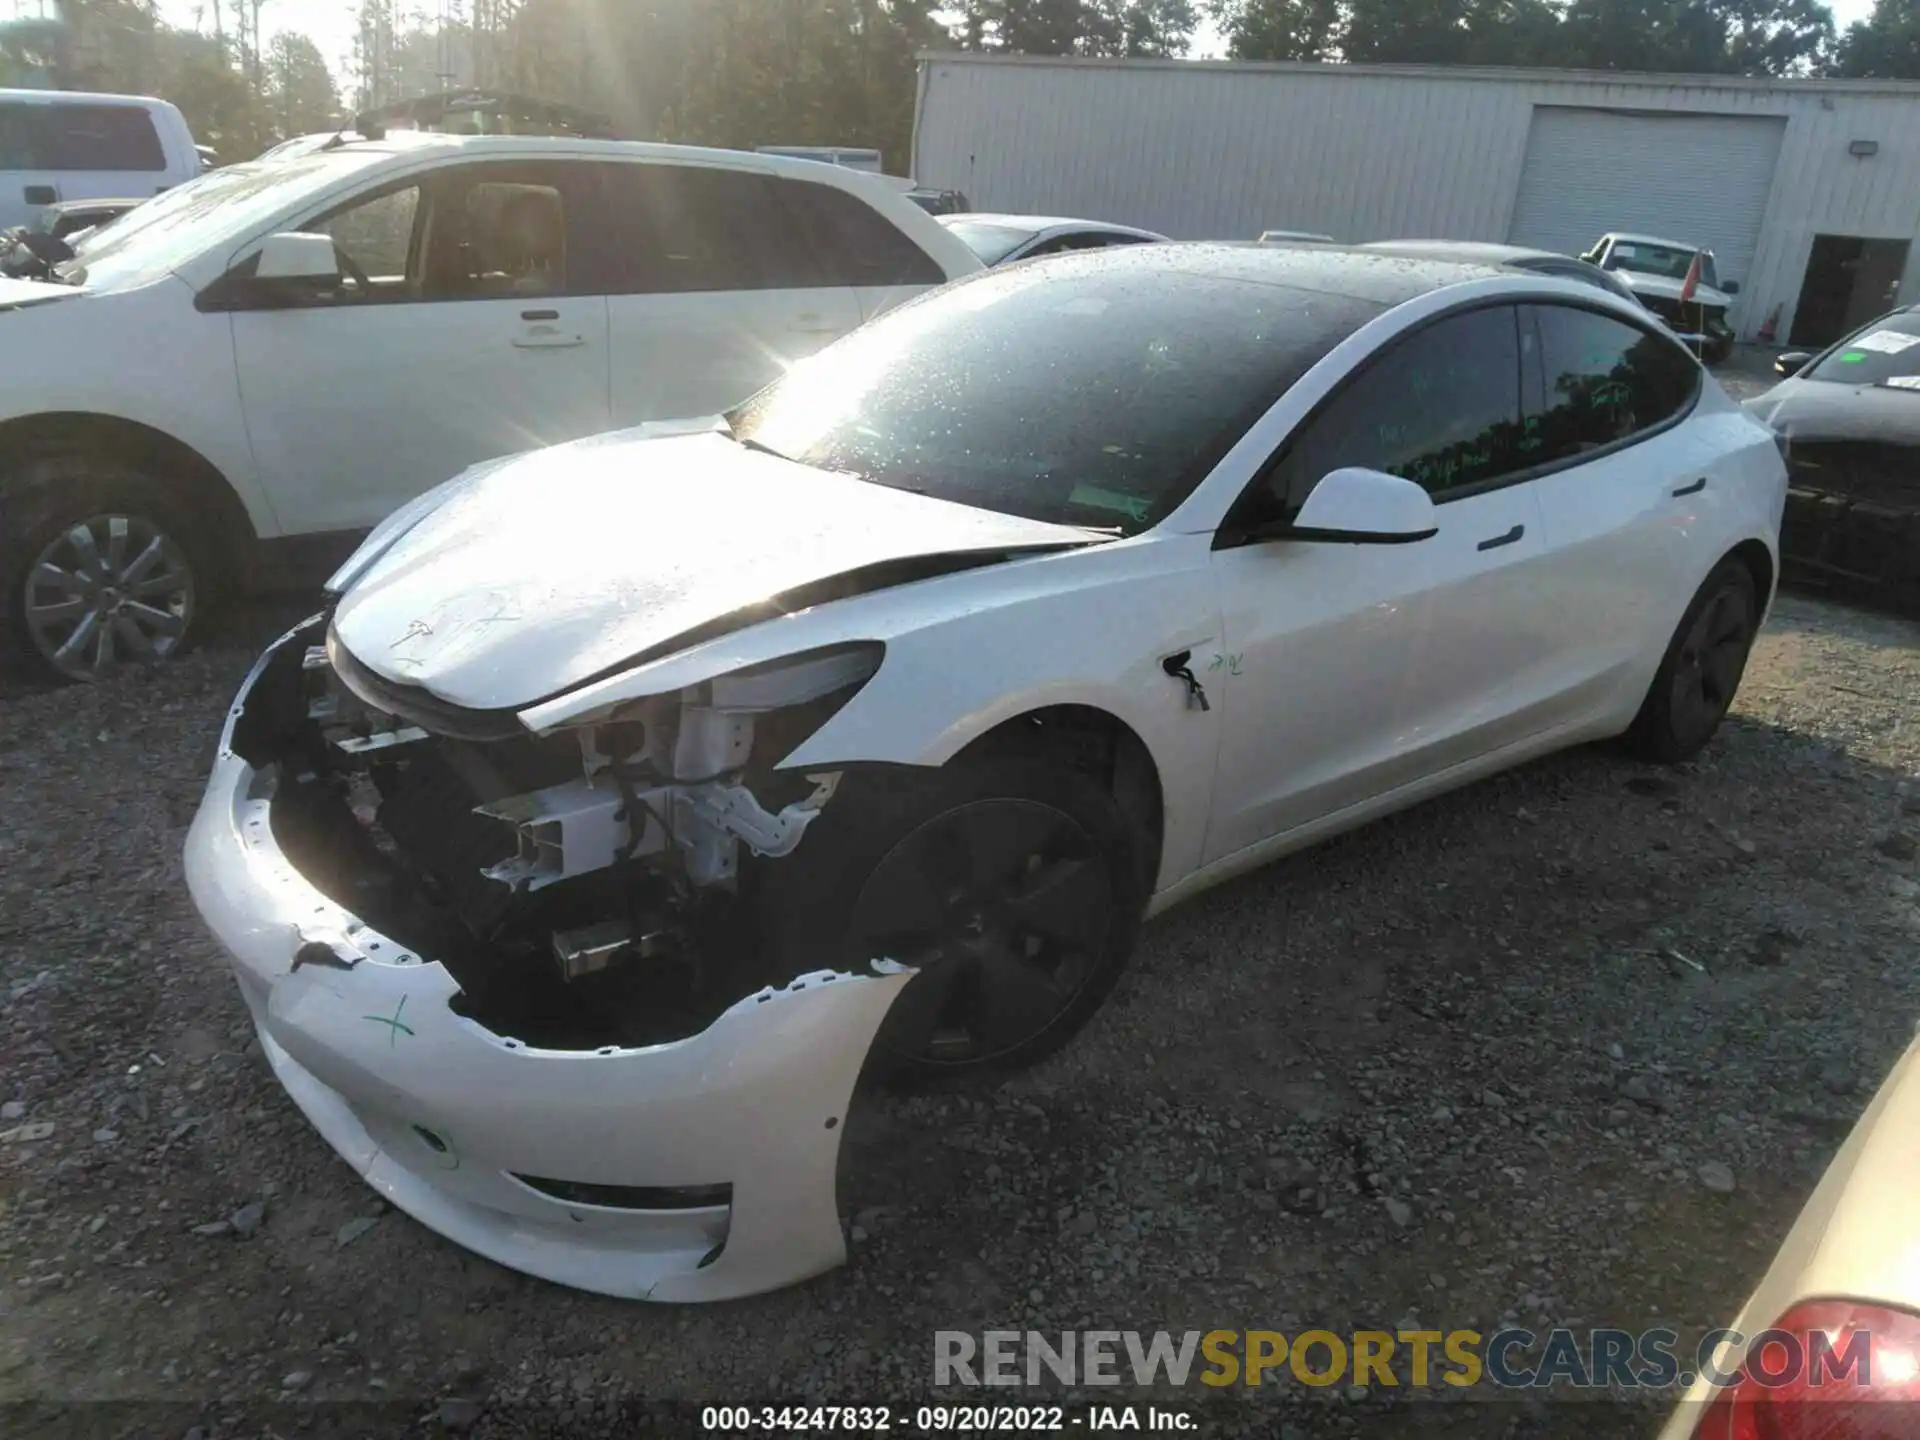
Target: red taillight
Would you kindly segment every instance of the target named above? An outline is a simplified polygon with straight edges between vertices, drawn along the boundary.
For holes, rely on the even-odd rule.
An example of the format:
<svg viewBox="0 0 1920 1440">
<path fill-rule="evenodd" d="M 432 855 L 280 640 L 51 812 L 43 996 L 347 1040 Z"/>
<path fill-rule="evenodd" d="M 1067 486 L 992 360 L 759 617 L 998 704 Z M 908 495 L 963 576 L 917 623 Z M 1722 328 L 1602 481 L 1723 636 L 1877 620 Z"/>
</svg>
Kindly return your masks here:
<svg viewBox="0 0 1920 1440">
<path fill-rule="evenodd" d="M 1694 1431 L 1695 1440 L 1916 1440 L 1920 1435 L 1920 1314 L 1852 1301 L 1820 1300 L 1796 1305 L 1749 1345 L 1739 1382 L 1719 1391 Z"/>
</svg>

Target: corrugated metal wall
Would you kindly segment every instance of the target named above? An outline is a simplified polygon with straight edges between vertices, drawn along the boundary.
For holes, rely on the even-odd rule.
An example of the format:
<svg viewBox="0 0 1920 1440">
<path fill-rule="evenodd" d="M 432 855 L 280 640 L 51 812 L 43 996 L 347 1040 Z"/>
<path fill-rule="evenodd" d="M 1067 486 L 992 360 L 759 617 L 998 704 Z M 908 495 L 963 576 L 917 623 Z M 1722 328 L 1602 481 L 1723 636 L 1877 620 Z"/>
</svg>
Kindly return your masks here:
<svg viewBox="0 0 1920 1440">
<path fill-rule="evenodd" d="M 964 190 L 978 209 L 1074 215 L 1142 225 L 1181 238 L 1251 238 L 1266 228 L 1315 230 L 1354 240 L 1412 236 L 1506 240 L 1535 105 L 1779 116 L 1787 123 L 1767 213 L 1736 317 L 1749 336 L 1778 302 L 1784 336 L 1815 232 L 1913 239 L 1920 234 L 1920 86 L 1774 84 L 1695 77 L 1613 77 L 1561 72 L 1447 71 L 1415 67 L 1249 66 L 1184 62 L 1098 62 L 935 56 L 923 60 L 914 175 L 921 184 Z M 1853 139 L 1875 139 L 1879 153 L 1861 160 L 1847 154 Z M 1915 256 L 1904 298 L 1920 300 L 1920 255 Z"/>
</svg>

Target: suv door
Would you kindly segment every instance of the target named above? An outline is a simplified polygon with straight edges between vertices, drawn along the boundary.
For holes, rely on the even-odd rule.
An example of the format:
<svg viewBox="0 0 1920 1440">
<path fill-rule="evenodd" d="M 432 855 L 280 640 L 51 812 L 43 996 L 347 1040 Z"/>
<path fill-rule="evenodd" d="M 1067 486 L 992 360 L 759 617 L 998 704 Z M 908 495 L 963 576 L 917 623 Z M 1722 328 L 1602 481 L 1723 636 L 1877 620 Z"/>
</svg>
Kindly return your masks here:
<svg viewBox="0 0 1920 1440">
<path fill-rule="evenodd" d="M 1521 416 L 1522 335 L 1514 306 L 1497 305 L 1449 314 L 1394 342 L 1341 384 L 1296 430 L 1229 518 L 1223 538 L 1244 522 L 1291 517 L 1320 478 L 1342 466 L 1364 466 L 1409 478 L 1429 489 L 1437 505 L 1438 534 L 1410 544 L 1356 545 L 1279 540 L 1217 548 L 1225 640 L 1219 657 L 1193 657 L 1200 682 L 1223 667 L 1228 695 L 1205 858 L 1209 862 L 1519 742 L 1545 728 L 1554 703 L 1549 678 L 1559 638 L 1539 614 L 1537 595 L 1549 568 Z"/>
<path fill-rule="evenodd" d="M 717 414 L 748 398 L 794 364 L 862 323 L 858 292 L 831 282 L 794 217 L 782 207 L 773 178 L 750 170 L 634 161 L 600 165 L 610 215 L 614 273 L 608 307 L 611 354 L 611 416 L 616 426 Z"/>
<path fill-rule="evenodd" d="M 1538 302 L 1522 309 L 1523 325 L 1535 335 L 1536 368 L 1528 383 L 1525 426 L 1544 474 L 1535 483 L 1555 560 L 1550 585 L 1540 596 L 1541 613 L 1563 636 L 1561 685 L 1575 710 L 1605 704 L 1645 689 L 1648 656 L 1658 657 L 1700 578 L 1690 557 L 1718 526 L 1727 480 L 1717 490 L 1710 479 L 1719 451 L 1687 423 L 1704 384 L 1700 365 L 1677 342 L 1653 329 L 1573 303 Z"/>
<path fill-rule="evenodd" d="M 301 533 L 369 527 L 411 497 L 480 461 L 608 429 L 607 304 L 588 238 L 603 227 L 593 167 L 575 161 L 460 163 L 366 193 L 297 227 L 333 237 L 345 279 L 327 293 L 279 298 L 256 290 L 232 315 L 234 350 L 248 434 L 263 483 L 285 531 Z M 257 252 L 229 273 L 242 282 Z"/>
</svg>

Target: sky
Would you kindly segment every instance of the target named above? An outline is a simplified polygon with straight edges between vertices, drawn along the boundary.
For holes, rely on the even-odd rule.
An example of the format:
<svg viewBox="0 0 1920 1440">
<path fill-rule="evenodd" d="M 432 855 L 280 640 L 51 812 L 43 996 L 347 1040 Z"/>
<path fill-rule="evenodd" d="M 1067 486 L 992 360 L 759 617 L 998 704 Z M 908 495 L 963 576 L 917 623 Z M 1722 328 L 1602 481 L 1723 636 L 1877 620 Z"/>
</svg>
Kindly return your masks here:
<svg viewBox="0 0 1920 1440">
<path fill-rule="evenodd" d="M 356 0 L 266 0 L 261 11 L 261 31 L 267 39 L 282 29 L 304 33 L 313 40 L 343 83 L 350 72 L 357 8 Z M 172 24 L 212 31 L 210 0 L 161 0 L 161 14 Z M 1866 18 L 1872 7 L 1872 0 L 1829 0 L 1838 27 L 1843 30 L 1853 21 Z M 1216 29 L 1205 24 L 1197 35 L 1193 53 L 1206 58 L 1223 55 L 1225 47 Z"/>
</svg>

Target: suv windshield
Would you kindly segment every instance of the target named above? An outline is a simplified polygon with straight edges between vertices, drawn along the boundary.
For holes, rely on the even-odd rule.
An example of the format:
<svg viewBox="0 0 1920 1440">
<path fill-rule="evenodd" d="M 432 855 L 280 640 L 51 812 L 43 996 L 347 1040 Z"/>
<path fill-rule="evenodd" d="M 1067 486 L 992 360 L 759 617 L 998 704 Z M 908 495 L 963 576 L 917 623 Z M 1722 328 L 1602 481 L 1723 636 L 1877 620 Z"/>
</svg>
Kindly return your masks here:
<svg viewBox="0 0 1920 1440">
<path fill-rule="evenodd" d="M 389 157 L 387 152 L 350 148 L 262 166 L 257 163 L 237 165 L 205 173 L 146 202 L 92 236 L 76 259 L 60 267 L 61 277 L 101 289 L 141 283 L 171 271 L 226 239 L 237 240 L 361 169 Z"/>
<path fill-rule="evenodd" d="M 1883 317 L 1842 340 L 1803 373 L 1805 379 L 1860 385 L 1881 385 L 1920 392 L 1920 314 L 1904 312 Z"/>
<path fill-rule="evenodd" d="M 1384 307 L 1371 302 L 1163 263 L 1129 263 L 1095 252 L 985 273 L 899 307 L 796 367 L 729 417 L 737 439 L 801 463 L 963 504 L 1060 524 L 1136 533 L 1156 523 L 1182 501 L 1232 443 L 1314 362 Z"/>
<path fill-rule="evenodd" d="M 1700 255 L 1702 264 L 1700 284 L 1709 288 L 1719 288 L 1712 255 L 1694 249 L 1631 241 L 1616 241 L 1605 259 L 1604 268 L 1611 270 L 1625 269 L 1637 273 L 1684 281 L 1696 254 Z"/>
</svg>

